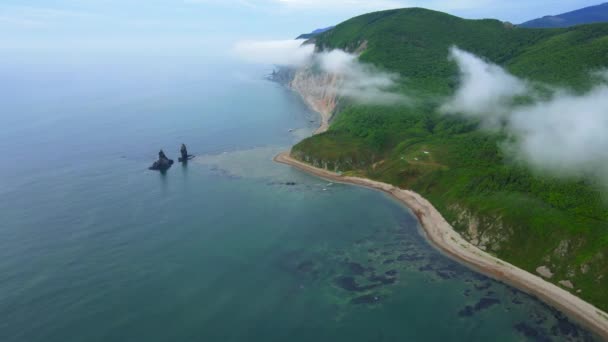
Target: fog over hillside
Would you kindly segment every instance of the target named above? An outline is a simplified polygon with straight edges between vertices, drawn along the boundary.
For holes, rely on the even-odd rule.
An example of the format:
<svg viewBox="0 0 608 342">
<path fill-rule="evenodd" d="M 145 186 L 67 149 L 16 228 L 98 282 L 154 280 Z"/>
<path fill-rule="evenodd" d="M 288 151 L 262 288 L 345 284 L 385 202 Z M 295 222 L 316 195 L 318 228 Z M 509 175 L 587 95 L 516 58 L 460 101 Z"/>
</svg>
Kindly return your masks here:
<svg viewBox="0 0 608 342">
<path fill-rule="evenodd" d="M 382 71 L 370 64 L 359 62 L 358 55 L 350 53 L 337 49 L 329 51 L 315 52 L 314 45 L 310 44 L 303 44 L 304 40 L 286 40 L 282 41 L 245 41 L 239 42 L 234 46 L 233 51 L 239 58 L 252 63 L 271 64 L 285 67 L 300 68 L 308 68 L 316 72 L 321 72 L 336 75 L 339 81 L 334 89 L 326 89 L 358 103 L 381 105 L 395 105 L 408 103 L 409 99 L 405 94 L 394 91 L 399 79 L 399 74 Z"/>
<path fill-rule="evenodd" d="M 479 57 L 453 46 L 449 57 L 457 63 L 460 70 L 460 85 L 454 94 L 440 109 L 445 113 L 458 113 L 480 119 L 484 127 L 495 130 L 503 129 L 509 137 L 502 147 L 517 158 L 524 160 L 537 169 L 559 175 L 575 176 L 592 174 L 605 182 L 608 169 L 608 92 L 608 79 L 605 73 L 597 73 L 598 84 L 586 93 L 578 94 L 566 89 L 542 87 L 550 90 L 550 95 L 539 94 L 536 87 L 529 82 L 518 78 L 510 74 L 501 67 L 488 62 Z M 516 98 L 524 95 L 529 99 L 523 104 L 516 104 Z"/>
<path fill-rule="evenodd" d="M 481 120 L 483 129 L 502 130 L 509 136 L 500 147 L 513 158 L 525 162 L 537 170 L 561 176 L 593 176 L 607 182 L 605 175 L 608 170 L 608 135 L 604 134 L 608 129 L 608 85 L 606 77 L 598 77 L 598 85 L 585 94 L 575 94 L 567 89 L 558 89 L 521 79 L 511 74 L 503 68 L 457 47 L 452 47 L 448 58 L 459 67 L 459 85 L 452 97 L 443 100 L 439 111 L 448 114 L 460 114 Z M 281 41 L 245 41 L 237 43 L 233 50 L 238 57 L 253 63 L 272 64 L 296 68 L 315 68 L 321 72 L 338 75 L 340 81 L 335 85 L 337 89 L 321 89 L 332 91 L 357 103 L 379 105 L 412 105 L 413 96 L 407 91 L 395 92 L 396 85 L 402 81 L 398 74 L 382 71 L 370 64 L 359 62 L 357 55 L 337 49 L 316 53 L 313 44 L 303 44 L 303 40 L 285 40 Z M 524 104 L 516 104 L 519 97 L 526 97 Z M 549 90 L 549 95 L 539 93 L 538 88 Z"/>
</svg>

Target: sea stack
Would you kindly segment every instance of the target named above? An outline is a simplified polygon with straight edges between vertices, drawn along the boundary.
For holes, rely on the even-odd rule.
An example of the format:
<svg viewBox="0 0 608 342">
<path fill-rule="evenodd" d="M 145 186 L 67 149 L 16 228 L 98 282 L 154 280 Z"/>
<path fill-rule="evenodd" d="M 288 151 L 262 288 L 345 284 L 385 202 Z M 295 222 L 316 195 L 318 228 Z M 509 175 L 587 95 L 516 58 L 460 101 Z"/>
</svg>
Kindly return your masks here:
<svg viewBox="0 0 608 342">
<path fill-rule="evenodd" d="M 165 171 L 170 168 L 174 161 L 168 158 L 167 157 L 161 149 L 158 154 L 158 160 L 154 162 L 152 166 L 148 169 L 153 170 Z"/>
<path fill-rule="evenodd" d="M 185 163 L 189 160 L 191 160 L 194 156 L 188 154 L 186 145 L 184 144 L 182 144 L 180 150 L 181 157 L 178 158 L 179 162 Z"/>
</svg>

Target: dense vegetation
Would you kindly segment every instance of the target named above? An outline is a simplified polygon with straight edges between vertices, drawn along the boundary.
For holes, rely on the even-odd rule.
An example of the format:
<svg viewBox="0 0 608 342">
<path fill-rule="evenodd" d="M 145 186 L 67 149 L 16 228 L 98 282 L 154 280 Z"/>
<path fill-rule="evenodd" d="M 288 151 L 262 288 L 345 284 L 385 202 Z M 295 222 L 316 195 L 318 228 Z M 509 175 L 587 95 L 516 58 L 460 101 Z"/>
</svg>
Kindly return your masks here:
<svg viewBox="0 0 608 342">
<path fill-rule="evenodd" d="M 580 296 L 604 309 L 608 309 L 608 208 L 603 187 L 586 179 L 562 179 L 536 173 L 505 155 L 500 147 L 503 135 L 480 130 L 477 122 L 459 117 L 437 114 L 437 107 L 442 98 L 452 93 L 458 83 L 457 66 L 448 60 L 449 47 L 455 45 L 502 65 L 515 75 L 581 91 L 589 88 L 593 81 L 589 71 L 608 66 L 608 24 L 598 24 L 562 29 L 523 29 L 494 20 L 465 20 L 442 13 L 421 9 L 406 9 L 378 12 L 353 18 L 316 37 L 318 49 L 342 48 L 353 51 L 366 42 L 367 47 L 361 56 L 362 60 L 400 74 L 402 88 L 417 95 L 417 105 L 406 107 L 364 106 L 343 102 L 328 132 L 303 140 L 292 149 L 295 157 L 328 168 L 381 180 L 419 192 L 429 199 L 456 228 L 469 238 L 474 238 L 490 252 L 533 273 L 541 265 L 548 266 L 555 274 L 550 281 L 571 280 Z"/>
</svg>

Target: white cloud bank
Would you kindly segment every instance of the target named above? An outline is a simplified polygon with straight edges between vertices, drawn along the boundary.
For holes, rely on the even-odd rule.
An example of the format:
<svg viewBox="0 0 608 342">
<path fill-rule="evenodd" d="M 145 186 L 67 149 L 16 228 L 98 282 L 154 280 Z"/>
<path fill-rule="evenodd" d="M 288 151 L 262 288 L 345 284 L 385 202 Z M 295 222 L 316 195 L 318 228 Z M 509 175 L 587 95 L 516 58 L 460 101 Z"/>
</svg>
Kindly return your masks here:
<svg viewBox="0 0 608 342">
<path fill-rule="evenodd" d="M 441 110 L 445 112 L 459 112 L 475 116 L 485 116 L 489 113 L 494 114 L 503 110 L 510 104 L 514 97 L 526 94 L 528 90 L 527 83 L 509 74 L 499 66 L 486 62 L 472 54 L 454 47 L 450 51 L 450 60 L 454 61 L 458 64 L 460 71 L 460 86 L 453 97 L 442 106 Z"/>
<path fill-rule="evenodd" d="M 540 97 L 529 83 L 510 74 L 500 67 L 457 48 L 452 48 L 450 58 L 458 64 L 461 74 L 461 83 L 454 95 L 440 109 L 446 113 L 458 113 L 479 118 L 488 127 L 503 129 L 511 138 L 504 144 L 505 150 L 517 158 L 522 159 L 537 169 L 559 175 L 573 176 L 592 175 L 604 182 L 608 181 L 608 79 L 601 76 L 601 82 L 585 94 L 576 94 L 563 89 L 553 90 L 549 96 Z M 533 101 L 523 104 L 514 104 L 513 99 L 523 95 L 529 96 Z"/>
<path fill-rule="evenodd" d="M 349 98 L 360 103 L 369 104 L 391 105 L 406 104 L 410 101 L 408 98 L 395 90 L 397 84 L 399 80 L 399 75 L 379 70 L 372 65 L 359 62 L 357 56 L 340 50 L 334 50 L 332 51 L 315 54 L 313 58 L 314 64 L 319 65 L 324 72 L 338 76 L 340 80 L 333 91 L 341 96 Z"/>
<path fill-rule="evenodd" d="M 284 66 L 292 66 L 296 67 L 306 64 L 310 59 L 314 52 L 314 44 L 302 45 L 303 40 L 271 40 L 263 41 L 250 40 L 237 42 L 233 48 L 235 55 L 241 59 L 251 63 L 262 64 L 272 64 Z"/>
<path fill-rule="evenodd" d="M 340 50 L 335 50 L 315 53 L 313 44 L 303 44 L 303 40 L 284 40 L 282 41 L 249 41 L 239 42 L 234 46 L 233 51 L 240 59 L 253 63 L 268 64 L 298 68 L 307 68 L 311 70 L 337 76 L 338 81 L 335 88 L 329 89 L 320 89 L 319 94 L 326 90 L 331 91 L 340 96 L 351 99 L 359 103 L 388 105 L 403 104 L 408 102 L 407 98 L 395 90 L 399 79 L 398 75 L 379 70 L 372 65 L 359 62 L 357 55 Z"/>
</svg>

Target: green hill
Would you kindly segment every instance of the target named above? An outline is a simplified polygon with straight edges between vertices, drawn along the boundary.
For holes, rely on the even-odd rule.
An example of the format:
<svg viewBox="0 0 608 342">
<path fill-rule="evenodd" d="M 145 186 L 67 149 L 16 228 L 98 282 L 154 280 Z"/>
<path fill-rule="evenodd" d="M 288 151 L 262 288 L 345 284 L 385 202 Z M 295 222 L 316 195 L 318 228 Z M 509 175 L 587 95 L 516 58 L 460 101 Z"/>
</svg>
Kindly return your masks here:
<svg viewBox="0 0 608 342">
<path fill-rule="evenodd" d="M 317 48 L 327 50 L 337 48 L 353 51 L 363 45 L 367 47 L 359 59 L 401 75 L 400 87 L 416 95 L 417 105 L 413 107 L 362 106 L 342 101 L 328 132 L 304 140 L 293 148 L 292 155 L 299 159 L 340 171 L 380 180 L 417 191 L 427 197 L 465 237 L 488 251 L 533 273 L 540 266 L 548 266 L 554 274 L 550 281 L 570 280 L 574 285 L 572 291 L 603 309 L 608 309 L 608 233 L 608 206 L 602 186 L 586 179 L 560 179 L 531 172 L 526 166 L 510 160 L 499 147 L 505 136 L 480 130 L 478 121 L 452 116 L 440 115 L 437 111 L 441 98 L 453 93 L 458 84 L 458 66 L 448 60 L 449 47 L 455 45 L 505 67 L 513 74 L 533 80 L 583 91 L 594 83 L 588 72 L 608 66 L 608 24 L 597 24 L 558 29 L 523 29 L 495 20 L 466 20 L 443 13 L 415 8 L 372 13 L 351 19 L 316 37 Z"/>
</svg>

